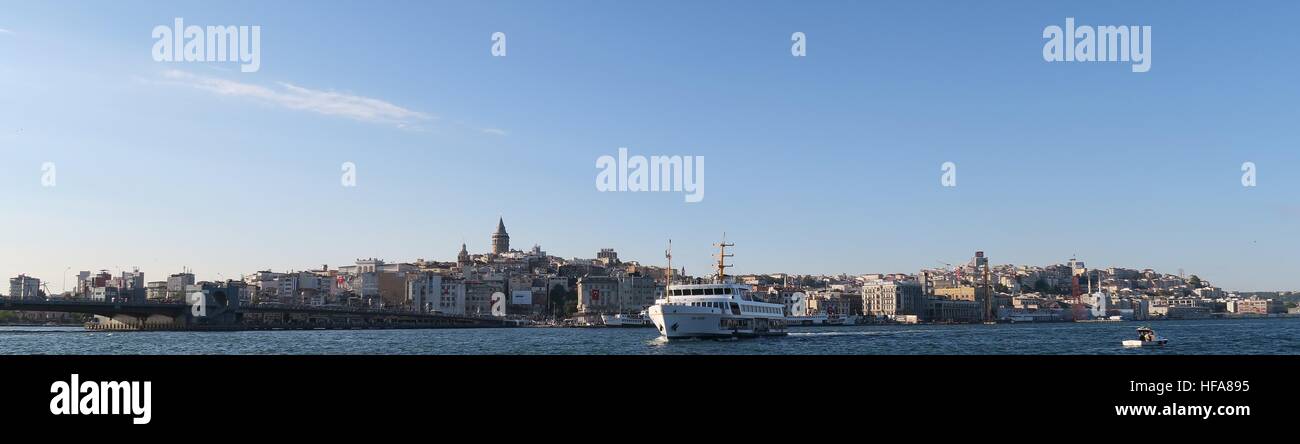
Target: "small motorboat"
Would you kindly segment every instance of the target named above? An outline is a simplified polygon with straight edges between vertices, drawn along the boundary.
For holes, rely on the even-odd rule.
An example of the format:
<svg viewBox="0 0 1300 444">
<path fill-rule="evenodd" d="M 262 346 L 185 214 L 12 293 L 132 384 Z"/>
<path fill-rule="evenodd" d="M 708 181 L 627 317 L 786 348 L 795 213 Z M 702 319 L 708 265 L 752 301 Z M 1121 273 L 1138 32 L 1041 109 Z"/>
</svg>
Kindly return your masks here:
<svg viewBox="0 0 1300 444">
<path fill-rule="evenodd" d="M 1138 339 L 1132 340 L 1126 340 L 1122 341 L 1123 347 L 1138 347 L 1163 346 L 1167 344 L 1168 340 L 1162 337 L 1157 336 L 1153 329 L 1147 327 L 1140 327 L 1137 329 Z"/>
</svg>

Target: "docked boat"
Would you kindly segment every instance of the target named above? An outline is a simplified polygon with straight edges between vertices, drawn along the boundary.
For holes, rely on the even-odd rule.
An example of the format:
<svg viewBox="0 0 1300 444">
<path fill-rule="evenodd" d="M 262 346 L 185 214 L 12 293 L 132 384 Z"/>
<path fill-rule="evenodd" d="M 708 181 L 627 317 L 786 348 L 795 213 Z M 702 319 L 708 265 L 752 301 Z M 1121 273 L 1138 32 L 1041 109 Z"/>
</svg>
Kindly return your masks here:
<svg viewBox="0 0 1300 444">
<path fill-rule="evenodd" d="M 609 327 L 652 327 L 653 323 L 645 312 L 636 314 L 624 313 L 609 315 L 610 314 L 601 315 L 601 319 L 604 326 Z"/>
<path fill-rule="evenodd" d="M 792 326 L 819 326 L 827 324 L 829 320 L 829 316 L 825 314 L 813 314 L 815 315 L 793 316 L 786 317 L 787 325 Z"/>
<path fill-rule="evenodd" d="M 722 250 L 718 255 L 718 271 L 713 283 L 695 284 L 673 284 L 670 273 L 664 297 L 647 310 L 654 325 L 663 337 L 670 340 L 694 338 L 725 338 L 787 335 L 783 304 L 767 303 L 755 298 L 751 286 L 736 283 L 725 274 L 726 266 L 726 247 L 733 246 L 725 242 L 716 245 Z M 671 270 L 671 246 L 668 253 L 669 263 L 668 270 Z"/>
<path fill-rule="evenodd" d="M 859 321 L 857 317 L 853 316 L 843 316 L 836 314 L 819 313 L 815 314 L 802 316 L 790 316 L 786 317 L 786 324 L 789 326 L 848 326 L 857 325 Z"/>
<path fill-rule="evenodd" d="M 1122 341 L 1123 347 L 1140 347 L 1163 346 L 1167 344 L 1167 339 L 1162 337 L 1157 336 L 1153 329 L 1147 327 L 1141 327 L 1137 329 L 1138 335 L 1138 339 L 1126 340 Z"/>
</svg>

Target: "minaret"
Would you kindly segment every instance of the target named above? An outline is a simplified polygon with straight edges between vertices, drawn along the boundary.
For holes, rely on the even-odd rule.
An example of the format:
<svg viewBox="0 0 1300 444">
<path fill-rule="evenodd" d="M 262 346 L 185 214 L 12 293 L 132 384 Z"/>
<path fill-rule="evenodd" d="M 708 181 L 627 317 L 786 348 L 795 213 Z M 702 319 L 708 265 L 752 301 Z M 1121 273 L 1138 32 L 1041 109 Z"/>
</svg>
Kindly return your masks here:
<svg viewBox="0 0 1300 444">
<path fill-rule="evenodd" d="M 499 223 L 496 231 L 492 236 L 491 245 L 492 243 L 492 253 L 497 254 L 505 253 L 509 251 L 509 237 L 504 226 L 503 219 L 499 218 Z"/>
</svg>

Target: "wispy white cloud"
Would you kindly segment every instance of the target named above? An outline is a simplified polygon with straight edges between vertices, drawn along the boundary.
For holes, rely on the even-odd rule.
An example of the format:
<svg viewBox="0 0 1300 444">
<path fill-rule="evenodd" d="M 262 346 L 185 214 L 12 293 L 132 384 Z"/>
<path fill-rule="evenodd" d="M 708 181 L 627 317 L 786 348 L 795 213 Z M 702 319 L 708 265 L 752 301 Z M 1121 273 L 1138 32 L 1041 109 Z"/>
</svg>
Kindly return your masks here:
<svg viewBox="0 0 1300 444">
<path fill-rule="evenodd" d="M 508 135 L 508 132 L 504 130 L 496 128 L 483 128 L 479 131 L 488 134 L 500 136 L 504 136 Z"/>
<path fill-rule="evenodd" d="M 0 28 L 0 34 L 6 34 L 11 35 L 15 34 L 14 31 L 8 29 L 2 28 Z"/>
<path fill-rule="evenodd" d="M 178 70 L 167 70 L 162 76 L 170 81 L 220 95 L 247 98 L 294 110 L 307 111 L 325 115 L 344 117 L 359 121 L 394 125 L 400 128 L 410 128 L 422 122 L 436 119 L 432 115 L 408 109 L 382 100 L 343 93 L 315 90 L 281 82 L 274 88 L 200 75 Z"/>
</svg>

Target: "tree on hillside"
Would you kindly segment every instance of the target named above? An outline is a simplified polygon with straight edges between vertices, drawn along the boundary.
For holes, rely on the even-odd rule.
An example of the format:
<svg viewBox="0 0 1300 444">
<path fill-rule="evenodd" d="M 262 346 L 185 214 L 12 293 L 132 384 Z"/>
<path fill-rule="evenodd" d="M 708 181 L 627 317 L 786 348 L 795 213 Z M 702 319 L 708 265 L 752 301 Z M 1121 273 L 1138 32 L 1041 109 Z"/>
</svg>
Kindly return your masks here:
<svg viewBox="0 0 1300 444">
<path fill-rule="evenodd" d="M 566 290 L 563 285 L 555 284 L 549 293 L 548 305 L 552 315 L 557 318 L 565 318 L 575 313 L 577 304 L 576 291 L 572 290 Z"/>
<path fill-rule="evenodd" d="M 1033 288 L 1035 292 L 1045 294 L 1049 292 L 1051 288 L 1044 279 L 1040 278 L 1034 284 Z"/>
</svg>

